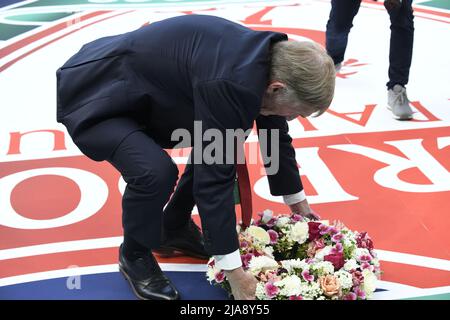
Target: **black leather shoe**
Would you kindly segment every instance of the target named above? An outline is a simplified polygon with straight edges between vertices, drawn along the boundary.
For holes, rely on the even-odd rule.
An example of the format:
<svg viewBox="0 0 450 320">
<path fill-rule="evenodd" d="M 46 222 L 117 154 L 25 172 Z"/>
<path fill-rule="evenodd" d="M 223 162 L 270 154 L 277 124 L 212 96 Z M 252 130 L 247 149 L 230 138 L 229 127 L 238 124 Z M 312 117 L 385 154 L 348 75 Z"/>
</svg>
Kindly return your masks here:
<svg viewBox="0 0 450 320">
<path fill-rule="evenodd" d="M 144 256 L 138 258 L 134 261 L 128 260 L 123 253 L 122 244 L 119 250 L 119 269 L 131 285 L 133 291 L 138 298 L 144 300 L 178 300 L 180 297 L 178 291 L 171 282 L 164 274 L 161 270 L 156 260 L 150 252 Z"/>
<path fill-rule="evenodd" d="M 206 251 L 204 247 L 204 241 L 203 236 L 199 228 L 192 219 L 184 227 L 174 230 L 170 230 L 163 227 L 162 230 L 162 236 L 161 247 L 152 251 L 162 256 L 169 257 L 175 256 L 179 253 L 193 257 L 203 259 L 207 259 L 211 256 Z"/>
</svg>

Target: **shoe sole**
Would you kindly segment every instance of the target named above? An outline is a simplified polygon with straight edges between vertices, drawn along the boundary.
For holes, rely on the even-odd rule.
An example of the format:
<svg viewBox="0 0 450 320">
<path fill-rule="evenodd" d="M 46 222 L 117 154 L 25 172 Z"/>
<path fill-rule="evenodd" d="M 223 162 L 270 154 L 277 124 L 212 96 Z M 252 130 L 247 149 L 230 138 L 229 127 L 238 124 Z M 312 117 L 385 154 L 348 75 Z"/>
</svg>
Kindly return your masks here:
<svg viewBox="0 0 450 320">
<path fill-rule="evenodd" d="M 152 299 L 141 296 L 136 290 L 130 277 L 129 276 L 120 264 L 119 265 L 119 270 L 130 285 L 134 294 L 141 300 L 162 300 L 169 301 L 173 299 L 166 299 L 162 297 L 161 297 L 158 299 L 157 297 L 153 298 Z"/>
<path fill-rule="evenodd" d="M 392 114 L 394 119 L 401 121 L 407 121 L 413 119 L 413 115 L 412 115 L 408 117 L 403 118 L 394 114 L 391 108 L 392 107 L 387 106 L 387 109 L 391 111 Z"/>
</svg>

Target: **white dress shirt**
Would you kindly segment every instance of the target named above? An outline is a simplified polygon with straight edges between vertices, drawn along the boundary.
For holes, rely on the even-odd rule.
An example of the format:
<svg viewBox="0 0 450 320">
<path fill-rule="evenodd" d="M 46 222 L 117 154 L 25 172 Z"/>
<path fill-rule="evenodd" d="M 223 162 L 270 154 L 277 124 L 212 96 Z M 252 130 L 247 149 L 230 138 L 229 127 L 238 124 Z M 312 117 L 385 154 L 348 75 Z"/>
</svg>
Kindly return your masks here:
<svg viewBox="0 0 450 320">
<path fill-rule="evenodd" d="M 242 266 L 241 257 L 238 249 L 231 253 L 223 255 L 214 255 L 215 260 L 215 264 L 219 269 L 224 270 L 232 270 L 238 268 Z M 291 205 L 297 203 L 306 199 L 305 191 L 303 190 L 295 194 L 283 196 L 284 203 L 287 205 Z"/>
</svg>

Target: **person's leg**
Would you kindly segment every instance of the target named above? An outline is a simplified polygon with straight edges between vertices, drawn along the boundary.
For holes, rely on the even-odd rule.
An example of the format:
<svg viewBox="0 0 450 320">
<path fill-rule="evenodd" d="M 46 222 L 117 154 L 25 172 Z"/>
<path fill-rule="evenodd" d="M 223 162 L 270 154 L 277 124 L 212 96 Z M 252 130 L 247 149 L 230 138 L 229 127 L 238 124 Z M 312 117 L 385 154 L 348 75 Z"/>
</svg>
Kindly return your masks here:
<svg viewBox="0 0 450 320">
<path fill-rule="evenodd" d="M 336 66 L 343 61 L 348 41 L 348 36 L 353 24 L 352 24 L 354 16 L 358 13 L 361 1 L 359 0 L 331 0 L 331 9 L 328 21 L 326 27 L 326 48 L 328 53 L 332 58 Z"/>
<path fill-rule="evenodd" d="M 191 218 L 191 213 L 195 204 L 195 201 L 193 195 L 193 166 L 189 162 L 186 166 L 184 171 L 178 182 L 176 189 L 164 210 L 163 219 L 163 226 L 167 229 L 176 230 L 188 224 Z"/>
<path fill-rule="evenodd" d="M 124 139 L 108 160 L 121 174 L 127 185 L 122 200 L 122 222 L 124 230 L 124 236 L 132 238 L 139 244 L 148 249 L 156 248 L 160 245 L 162 214 L 163 208 L 172 193 L 178 177 L 178 168 L 167 153 L 146 134 L 141 131 L 136 131 Z"/>
<path fill-rule="evenodd" d="M 410 106 L 405 87 L 409 80 L 409 73 L 412 59 L 414 32 L 414 20 L 412 5 L 412 0 L 403 0 L 401 4 L 398 8 L 393 8 L 388 10 L 391 22 L 391 31 L 389 61 L 389 80 L 386 85 L 388 90 L 388 107 L 393 113 L 395 118 L 399 120 L 410 120 L 413 116 L 413 112 Z"/>
<path fill-rule="evenodd" d="M 391 23 L 390 29 L 391 29 L 389 61 L 389 81 L 387 84 L 388 89 L 392 89 L 397 84 L 404 86 L 408 83 L 409 78 L 409 74 L 412 58 L 414 34 L 414 20 L 412 5 L 412 0 L 403 0 L 400 8 L 391 10 L 388 11 Z"/>
<path fill-rule="evenodd" d="M 177 187 L 165 209 L 163 214 L 162 245 L 158 250 L 153 251 L 163 256 L 175 256 L 181 253 L 185 255 L 206 259 L 210 256 L 205 250 L 203 236 L 199 228 L 192 219 L 191 215 L 195 202 L 193 195 L 193 166 L 190 162 L 190 158 L 183 174 L 179 180 Z"/>
<path fill-rule="evenodd" d="M 154 299 L 173 300 L 179 298 L 179 293 L 170 281 L 163 273 L 151 252 L 152 249 L 160 246 L 163 207 L 168 200 L 178 177 L 178 169 L 167 153 L 147 135 L 141 131 L 135 131 L 126 137 L 120 144 L 108 160 L 122 175 L 127 184 L 122 200 L 122 220 L 124 231 L 124 242 L 119 249 L 119 268 L 129 282 L 137 296 L 142 299 Z"/>
</svg>

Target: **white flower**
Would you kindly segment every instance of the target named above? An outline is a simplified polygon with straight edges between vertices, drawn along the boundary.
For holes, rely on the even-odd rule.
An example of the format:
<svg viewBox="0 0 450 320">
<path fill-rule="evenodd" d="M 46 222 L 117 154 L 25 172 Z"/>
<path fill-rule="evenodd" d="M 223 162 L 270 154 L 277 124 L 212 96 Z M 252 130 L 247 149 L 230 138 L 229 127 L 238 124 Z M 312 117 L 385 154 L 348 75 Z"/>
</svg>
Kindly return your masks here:
<svg viewBox="0 0 450 320">
<path fill-rule="evenodd" d="M 261 220 L 263 223 L 267 223 L 269 221 L 273 218 L 273 211 L 272 211 L 268 209 L 267 209 L 263 211 L 263 216 L 262 214 Z"/>
<path fill-rule="evenodd" d="M 332 263 L 328 261 L 322 261 L 317 263 L 316 263 L 311 267 L 314 269 L 318 271 L 320 276 L 321 275 L 333 274 L 334 270 L 334 267 Z"/>
<path fill-rule="evenodd" d="M 284 217 L 281 217 L 277 220 L 276 225 L 279 228 L 283 228 L 289 224 L 290 220 L 290 218 L 288 217 L 282 216 Z"/>
<path fill-rule="evenodd" d="M 323 261 L 324 257 L 325 256 L 331 253 L 332 247 L 333 246 L 327 246 L 322 249 L 320 249 L 316 252 L 315 257 L 318 260 Z"/>
<path fill-rule="evenodd" d="M 273 258 L 273 254 L 274 250 L 273 247 L 269 246 L 263 248 L 263 252 L 268 256 L 272 258 Z"/>
<path fill-rule="evenodd" d="M 347 271 L 356 270 L 359 266 L 359 265 L 355 259 L 351 259 L 349 260 L 345 263 L 343 268 L 345 268 L 343 269 Z"/>
<path fill-rule="evenodd" d="M 261 256 L 255 257 L 255 256 L 250 260 L 249 265 L 249 270 L 255 275 L 259 274 L 262 271 L 272 270 L 276 270 L 278 267 L 278 265 L 277 261 L 266 256 Z"/>
<path fill-rule="evenodd" d="M 292 276 L 287 276 L 283 279 L 274 283 L 274 285 L 280 288 L 280 294 L 285 296 L 300 295 L 301 293 L 301 287 L 302 283 L 300 278 L 299 277 L 295 275 L 290 275 Z"/>
<path fill-rule="evenodd" d="M 363 289 L 367 297 L 369 297 L 372 295 L 376 288 L 376 284 L 377 280 L 376 276 L 370 271 L 368 269 L 364 269 L 362 272 L 363 278 L 364 276 Z"/>
<path fill-rule="evenodd" d="M 305 300 L 311 300 L 322 295 L 322 290 L 318 282 L 311 282 L 309 283 L 303 282 L 301 286 L 301 294 Z"/>
<path fill-rule="evenodd" d="M 265 289 L 265 284 L 262 282 L 258 282 L 257 287 L 256 285 L 256 290 L 255 295 L 257 299 L 262 300 L 266 300 L 267 298 L 267 297 Z"/>
<path fill-rule="evenodd" d="M 295 267 L 295 269 L 308 270 L 309 268 L 309 264 L 302 260 L 298 259 L 292 259 L 290 260 L 285 260 L 281 261 L 282 266 L 290 273 L 292 272 Z"/>
<path fill-rule="evenodd" d="M 372 261 L 373 265 L 378 268 L 380 267 L 379 259 L 378 258 L 374 258 Z"/>
<path fill-rule="evenodd" d="M 268 245 L 270 242 L 270 237 L 266 230 L 263 229 L 263 228 L 255 226 L 251 226 L 247 229 L 247 233 L 251 236 L 258 242 L 261 244 L 266 245 Z"/>
<path fill-rule="evenodd" d="M 343 270 L 339 270 L 334 274 L 339 280 L 340 284 L 343 289 L 348 289 L 352 287 L 353 285 L 352 276 L 350 273 Z"/>
<path fill-rule="evenodd" d="M 215 275 L 218 271 L 219 272 L 216 268 L 212 267 L 208 267 L 207 270 L 207 279 L 210 283 L 215 280 Z"/>
<path fill-rule="evenodd" d="M 356 243 L 353 240 L 348 238 L 344 236 L 343 243 L 344 246 L 346 247 L 350 247 L 354 245 Z"/>
<path fill-rule="evenodd" d="M 289 239 L 290 239 L 300 244 L 304 243 L 308 238 L 309 236 L 309 228 L 307 223 L 305 222 L 296 222 L 291 228 L 288 235 Z"/>
</svg>

